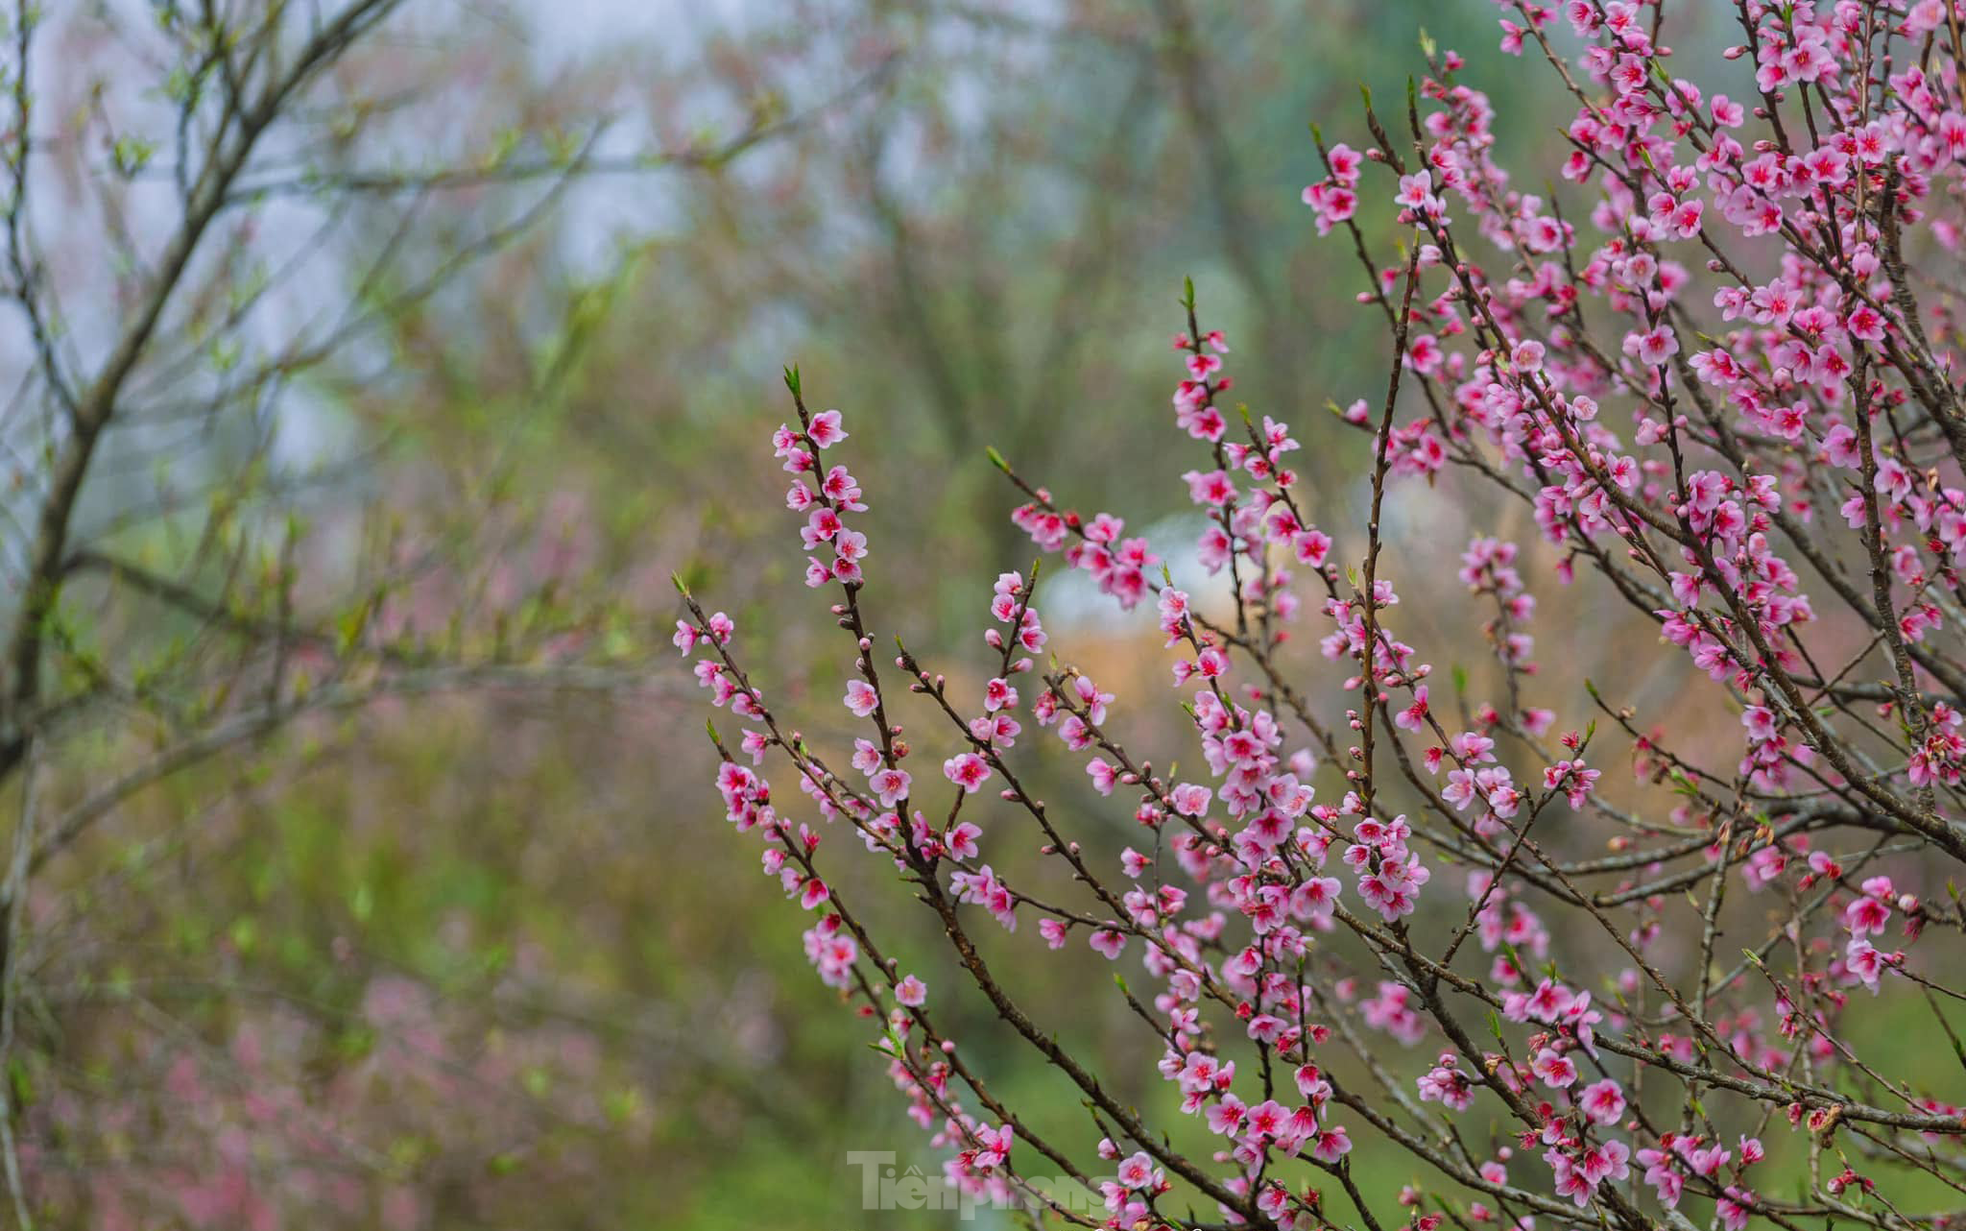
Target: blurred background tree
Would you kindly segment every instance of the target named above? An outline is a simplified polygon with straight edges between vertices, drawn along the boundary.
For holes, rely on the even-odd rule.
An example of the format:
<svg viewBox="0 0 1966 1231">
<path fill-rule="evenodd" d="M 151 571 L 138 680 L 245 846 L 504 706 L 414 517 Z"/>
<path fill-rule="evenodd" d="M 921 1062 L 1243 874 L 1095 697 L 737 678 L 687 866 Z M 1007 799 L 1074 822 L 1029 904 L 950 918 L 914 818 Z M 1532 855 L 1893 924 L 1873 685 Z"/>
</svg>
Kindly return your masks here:
<svg viewBox="0 0 1966 1231">
<path fill-rule="evenodd" d="M 5 422 L 0 624 L 9 635 L 0 743 L 11 851 L 0 1033 L 8 1187 L 18 1212 L 53 1226 L 753 1227 L 907 1226 L 948 1215 L 865 1211 L 843 1153 L 917 1141 L 834 996 L 809 975 L 795 939 L 799 916 L 718 820 L 707 758 L 666 643 L 678 571 L 755 630 L 809 596 L 786 566 L 777 474 L 760 442 L 779 419 L 778 366 L 795 360 L 822 401 L 852 408 L 880 575 L 918 574 L 901 552 L 932 553 L 935 591 L 887 596 L 912 646 L 955 662 L 991 576 L 1029 561 L 986 444 L 1079 501 L 1152 526 L 1177 508 L 1132 476 L 1158 472 L 1183 275 L 1238 349 L 1239 396 L 1317 436 L 1305 462 L 1330 530 L 1356 525 L 1363 447 L 1324 414 L 1381 379 L 1377 321 L 1352 303 L 1363 275 L 1338 245 L 1315 245 L 1296 193 L 1315 173 L 1307 121 L 1352 116 L 1360 84 L 1395 98 L 1418 63 L 1415 24 L 1474 56 L 1512 145 L 1545 148 L 1549 96 L 1498 56 L 1487 4 L 1185 0 L 391 3 L 128 2 L 11 9 L 6 34 Z M 1151 632 L 1073 605 L 1068 581 L 1043 601 L 1055 631 L 1123 687 L 1164 688 Z M 1448 497 L 1402 510 L 1415 559 L 1457 549 L 1486 513 Z M 785 631 L 766 687 L 830 700 L 844 662 Z M 954 1019 L 1003 1087 L 1066 1094 L 977 1021 Z M 1073 1025 L 1102 1049 L 1153 1045 L 1103 1009 Z M 1671 693 L 1673 682 L 1617 679 L 1618 614 L 1597 661 L 1558 670 Z M 1057 764 L 1047 793 L 1084 805 L 1083 775 Z M 1095 968 L 1049 968 L 1059 999 Z"/>
</svg>

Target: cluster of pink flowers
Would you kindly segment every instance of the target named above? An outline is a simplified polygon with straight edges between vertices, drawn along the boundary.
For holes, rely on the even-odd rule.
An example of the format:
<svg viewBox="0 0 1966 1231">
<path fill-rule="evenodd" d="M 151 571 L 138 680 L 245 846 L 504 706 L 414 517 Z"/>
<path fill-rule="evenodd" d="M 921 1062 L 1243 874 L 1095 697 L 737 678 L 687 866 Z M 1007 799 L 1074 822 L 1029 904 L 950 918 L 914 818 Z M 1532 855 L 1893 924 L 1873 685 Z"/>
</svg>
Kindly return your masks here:
<svg viewBox="0 0 1966 1231">
<path fill-rule="evenodd" d="M 849 528 L 840 514 L 866 511 L 859 485 L 843 465 L 832 465 L 821 478 L 819 453 L 846 438 L 840 410 L 829 410 L 809 417 L 801 432 L 782 424 L 772 437 L 775 455 L 783 460 L 783 468 L 795 476 L 785 498 L 788 509 L 807 513 L 807 522 L 800 530 L 801 544 L 807 552 L 832 552 L 831 561 L 820 555 L 809 555 L 805 584 L 816 589 L 834 580 L 854 585 L 864 579 L 860 562 L 868 553 L 865 533 Z"/>
<path fill-rule="evenodd" d="M 808 413 L 777 432 L 814 587 L 839 587 L 831 614 L 855 645 L 842 702 L 856 724 L 849 778 L 773 714 L 734 657 L 734 628 L 690 598 L 676 638 L 713 700 L 753 723 L 718 771 L 728 818 L 766 841 L 765 867 L 816 920 L 805 935 L 814 968 L 884 1024 L 879 1047 L 956 1185 L 1069 1214 L 1028 1177 L 1059 1168 L 1097 1190 L 1111 1228 L 1194 1227 L 1172 1195 L 1200 1194 L 1232 1225 L 1322 1229 L 1326 1178 L 1381 1227 L 1350 1166 L 1354 1132 L 1431 1170 L 1443 1196 L 1396 1195 L 1408 1225 L 1689 1227 L 1684 1200 L 1710 1201 L 1714 1223 L 1922 1225 L 1883 1197 L 1882 1181 L 1920 1171 L 1958 1188 L 1961 1119 L 1917 1067 L 1859 1053 L 1844 1026 L 1858 987 L 1916 1014 L 1962 993 L 1916 943 L 1927 931 L 1966 932 L 1966 913 L 1928 888 L 1966 858 L 1958 812 L 1966 665 L 1955 632 L 1966 604 L 1966 427 L 1948 296 L 1908 262 L 1908 244 L 1956 248 L 1962 232 L 1941 212 L 1966 186 L 1965 14 L 1944 1 L 1741 4 L 1734 97 L 1676 77 L 1657 2 L 1504 3 L 1502 51 L 1544 59 L 1576 103 L 1560 177 L 1582 202 L 1520 192 L 1494 158 L 1493 111 L 1454 53 L 1433 51 L 1404 136 L 1370 113 L 1365 151 L 1318 142 L 1326 174 L 1303 192 L 1319 232 L 1345 231 L 1393 339 L 1384 402 L 1354 401 L 1328 428 L 1366 437 L 1371 505 L 1362 542 L 1342 545 L 1314 524 L 1291 423 L 1229 403 L 1228 339 L 1201 326 L 1190 286 L 1169 425 L 1196 454 L 1163 476 L 1204 518 L 1197 558 L 1230 583 L 1219 611 L 1174 585 L 1157 554 L 1114 513 L 1081 515 L 994 458 L 1026 497 L 1012 521 L 1126 609 L 1152 598 L 1193 756 L 1140 757 L 1109 721 L 1116 698 L 1048 648 L 1032 577 L 1003 573 L 989 597 L 988 663 L 955 685 L 904 649 L 893 664 L 944 737 L 942 780 L 913 777 L 863 612 L 865 539 L 842 519 L 866 509 L 851 474 L 816 459 L 846 435 L 838 412 Z M 962 982 L 1086 1099 L 1108 1177 L 1081 1170 L 1082 1144 L 1033 1134 L 931 1017 L 923 981 L 900 973 L 818 872 L 820 835 L 840 822 L 900 873 L 953 942 Z M 1160 1041 L 1159 1073 L 1218 1148 L 1185 1154 L 1015 995 L 966 930 L 979 915 L 1143 968 L 1148 990 L 1123 995 Z M 1380 512 L 1413 484 L 1460 483 L 1522 507 L 1541 542 L 1472 537 L 1457 570 L 1496 700 L 1444 699 L 1381 555 Z M 1532 567 L 1561 587 L 1596 586 L 1647 621 L 1711 721 L 1639 714 L 1550 685 L 1534 660 Z M 1145 837 L 1110 863 L 1092 858 L 1025 784 L 1024 714 L 1055 735 L 1095 796 L 1122 798 Z M 1800 1196 L 1763 1196 L 1761 1133 L 1785 1126 L 1811 1163 Z M 820 828 L 781 819 L 758 766 L 769 751 L 789 762 Z M 985 844 L 1015 825 L 1039 839 L 1039 865 L 980 862 Z M 1335 674 L 1323 682 L 1284 649 L 1308 609 Z M 1780 906 L 1772 929 L 1728 899 L 1734 880 Z M 1630 789 L 1605 781 L 1603 746 L 1632 746 Z M 1402 238 L 1397 266 L 1370 255 L 1387 226 Z M 1511 1172 L 1515 1148 L 1542 1151 L 1535 1179 Z M 1476 975 L 1455 965 L 1466 940 L 1486 955 Z M 1199 760 L 1187 781 L 1154 766 Z"/>
</svg>

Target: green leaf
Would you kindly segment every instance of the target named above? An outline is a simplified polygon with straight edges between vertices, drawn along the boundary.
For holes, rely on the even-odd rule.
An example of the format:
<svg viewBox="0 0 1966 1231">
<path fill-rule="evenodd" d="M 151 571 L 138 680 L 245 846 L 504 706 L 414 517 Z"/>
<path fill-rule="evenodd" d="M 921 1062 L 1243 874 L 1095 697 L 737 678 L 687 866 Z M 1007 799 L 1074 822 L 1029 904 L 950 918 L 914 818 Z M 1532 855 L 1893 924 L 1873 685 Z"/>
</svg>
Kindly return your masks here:
<svg viewBox="0 0 1966 1231">
<path fill-rule="evenodd" d="M 132 177 L 144 169 L 156 152 L 154 143 L 133 137 L 125 136 L 116 139 L 112 146 L 111 154 L 112 162 L 117 173 L 126 178 Z"/>
<path fill-rule="evenodd" d="M 625 1122 L 634 1117 L 641 1109 L 644 1104 L 640 1089 L 631 1086 L 608 1092 L 603 1101 L 604 1112 L 610 1120 L 618 1124 Z"/>
</svg>

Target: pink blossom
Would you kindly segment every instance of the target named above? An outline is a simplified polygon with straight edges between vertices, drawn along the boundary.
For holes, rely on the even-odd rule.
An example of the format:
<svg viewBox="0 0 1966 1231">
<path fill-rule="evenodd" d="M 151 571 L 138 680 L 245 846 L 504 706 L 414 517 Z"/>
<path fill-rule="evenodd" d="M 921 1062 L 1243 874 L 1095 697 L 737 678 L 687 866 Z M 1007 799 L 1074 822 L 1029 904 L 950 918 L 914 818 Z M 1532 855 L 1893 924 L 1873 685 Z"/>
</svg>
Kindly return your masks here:
<svg viewBox="0 0 1966 1231">
<path fill-rule="evenodd" d="M 943 768 L 945 775 L 950 781 L 962 787 L 965 792 L 975 792 L 991 775 L 990 767 L 982 757 L 974 753 L 963 753 L 945 760 Z"/>
<path fill-rule="evenodd" d="M 848 682 L 844 699 L 845 707 L 857 717 L 865 718 L 871 715 L 879 703 L 879 695 L 873 687 L 865 681 L 856 679 Z"/>
<path fill-rule="evenodd" d="M 1099 929 L 1089 933 L 1088 942 L 1093 949 L 1109 960 L 1116 960 L 1125 947 L 1126 938 L 1123 933 L 1110 929 Z"/>
<path fill-rule="evenodd" d="M 1577 1097 L 1577 1104 L 1593 1122 L 1606 1125 L 1613 1124 L 1622 1116 L 1626 1103 L 1624 1095 L 1617 1082 L 1610 1079 L 1604 1079 L 1586 1087 Z"/>
<path fill-rule="evenodd" d="M 813 443 L 823 450 L 847 438 L 848 434 L 843 428 L 841 412 L 836 409 L 830 409 L 813 416 L 806 433 Z"/>
</svg>

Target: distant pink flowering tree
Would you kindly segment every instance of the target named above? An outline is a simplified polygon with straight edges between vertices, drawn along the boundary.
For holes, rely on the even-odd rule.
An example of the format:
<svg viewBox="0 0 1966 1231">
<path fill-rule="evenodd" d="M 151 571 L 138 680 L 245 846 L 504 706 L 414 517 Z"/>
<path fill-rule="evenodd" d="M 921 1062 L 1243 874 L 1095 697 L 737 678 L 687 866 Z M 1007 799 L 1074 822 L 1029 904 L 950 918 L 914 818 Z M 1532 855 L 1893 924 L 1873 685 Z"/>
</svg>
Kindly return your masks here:
<svg viewBox="0 0 1966 1231">
<path fill-rule="evenodd" d="M 1555 8 L 1505 3 L 1502 50 L 1543 60 L 1577 103 L 1561 173 L 1574 209 L 1522 190 L 1492 158 L 1491 109 L 1452 52 L 1435 52 L 1398 125 L 1367 107 L 1364 149 L 1316 141 L 1325 175 L 1303 192 L 1317 227 L 1351 242 L 1393 347 L 1382 394 L 1339 415 L 1372 441 L 1365 541 L 1333 543 L 1291 467 L 1300 428 L 1229 406 L 1228 342 L 1198 319 L 1190 286 L 1173 415 L 1198 458 L 1181 478 L 1207 523 L 1198 556 L 1229 581 L 1233 609 L 1210 619 L 1116 515 L 1081 515 L 995 457 L 1026 498 L 1013 520 L 1124 607 L 1153 602 L 1207 780 L 1175 781 L 1129 744 L 1113 696 L 1050 647 L 1029 577 L 1005 572 L 987 600 L 988 685 L 965 696 L 909 651 L 878 665 L 860 485 L 838 458 L 849 437 L 838 411 L 810 412 L 796 370 L 787 374 L 797 419 L 775 433 L 814 586 L 856 648 L 843 702 L 868 728 L 849 753 L 806 742 L 739 663 L 732 622 L 689 597 L 675 637 L 713 698 L 743 720 L 717 777 L 731 822 L 763 843 L 765 868 L 815 917 L 804 942 L 818 974 L 876 1015 L 893 1078 L 968 1192 L 1027 1199 L 1070 1223 L 1119 1227 L 1330 1226 L 1320 1186 L 1335 1181 L 1368 1228 L 1502 1225 L 1939 1227 L 1966 1204 L 1966 1113 L 1935 1093 L 1959 1082 L 1952 1056 L 1859 1051 L 1848 1027 L 1862 1013 L 1932 1014 L 1954 1044 L 1966 910 L 1939 892 L 1966 862 L 1962 805 L 1966 413 L 1957 376 L 1959 196 L 1966 188 L 1966 7 L 1950 0 L 1741 3 L 1729 97 L 1675 76 L 1659 4 L 1571 0 Z M 1740 714 L 1738 747 L 1685 747 L 1597 697 L 1533 696 L 1532 597 L 1516 545 L 1476 536 L 1458 574 L 1501 687 L 1495 703 L 1445 710 L 1430 693 L 1429 651 L 1406 642 L 1380 529 L 1386 500 L 1450 467 L 1528 506 L 1558 565 L 1548 584 L 1604 587 L 1657 624 L 1664 658 L 1684 653 L 1712 681 L 1702 703 Z M 935 990 L 892 961 L 824 875 L 844 830 L 900 871 L 948 936 L 973 991 L 1078 1088 L 1091 1115 L 1084 1141 L 1039 1137 L 938 1026 Z M 1033 919 L 1041 942 L 1141 962 L 1152 989 L 1120 993 L 1164 1049 L 1158 1071 L 1219 1144 L 1188 1152 L 1010 994 L 971 936 Z M 1025 721 L 1063 740 L 1100 794 L 1125 798 L 1141 837 L 1114 866 L 1095 865 L 1019 775 Z M 1069 889 L 1010 883 L 989 861 L 1021 829 L 1069 873 Z M 936 711 L 948 734 L 938 775 L 900 737 L 893 713 L 904 689 Z M 1425 1188 L 1363 1192 L 1351 1152 L 1369 1143 L 1423 1169 Z M 1609 741 L 1631 748 L 1642 807 L 1614 804 L 1593 764 Z M 1760 895 L 1775 916 L 1741 947 L 1719 945 L 1721 914 L 1741 894 Z M 1278 654 L 1291 629 L 1309 625 L 1338 673 L 1304 680 Z M 1030 1178 L 1063 1174 L 1097 1187 L 1105 1210 L 1073 1208 Z M 1360 210 L 1397 218 L 1400 259 L 1375 258 Z M 763 764 L 785 761 L 804 800 L 773 794 Z M 1609 839 L 1610 856 L 1570 854 L 1592 829 Z"/>
</svg>

